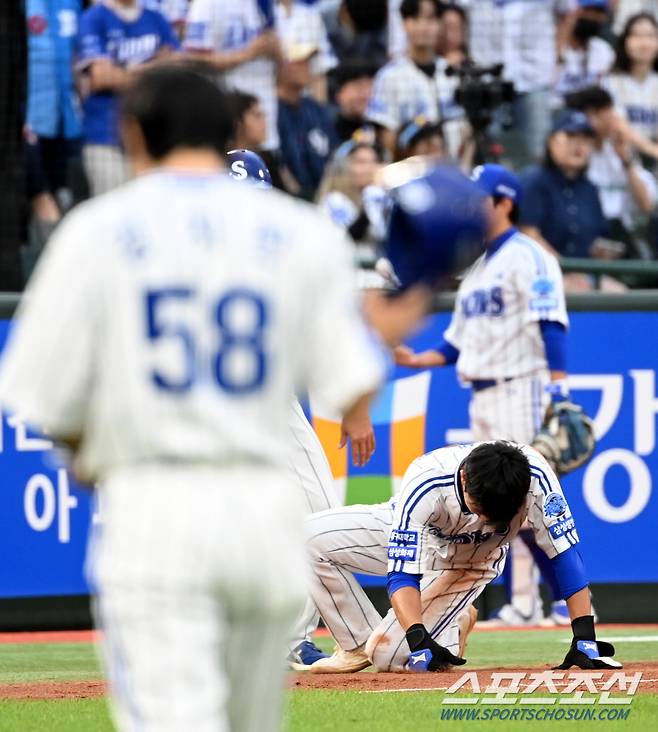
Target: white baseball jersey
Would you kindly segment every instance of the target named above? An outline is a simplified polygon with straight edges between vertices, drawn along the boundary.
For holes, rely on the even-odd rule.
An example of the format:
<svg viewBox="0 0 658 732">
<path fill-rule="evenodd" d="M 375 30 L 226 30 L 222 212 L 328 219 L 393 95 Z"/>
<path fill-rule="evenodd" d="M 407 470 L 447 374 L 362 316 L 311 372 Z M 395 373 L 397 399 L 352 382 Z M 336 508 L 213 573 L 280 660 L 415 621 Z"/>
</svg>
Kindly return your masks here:
<svg viewBox="0 0 658 732">
<path fill-rule="evenodd" d="M 190 49 L 212 51 L 220 53 L 234 51 L 244 47 L 266 29 L 266 22 L 260 10 L 257 0 L 192 0 L 188 15 L 184 47 Z M 260 57 L 223 72 L 222 77 L 229 86 L 257 97 L 262 105 L 267 121 L 267 138 L 264 148 L 275 149 L 279 146 L 277 124 L 276 65 L 272 58 Z"/>
<path fill-rule="evenodd" d="M 633 128 L 651 140 L 658 141 L 658 73 L 652 72 L 642 80 L 637 79 L 628 74 L 615 73 L 606 78 L 603 83 L 613 98 L 616 108 L 629 122 Z"/>
<path fill-rule="evenodd" d="M 544 459 L 530 446 L 519 446 L 529 461 L 531 472 L 531 485 L 526 501 L 509 525 L 495 525 L 468 510 L 464 502 L 459 471 L 462 462 L 477 445 L 460 445 L 436 450 L 419 457 L 411 463 L 402 481 L 402 490 L 396 498 L 388 554 L 389 560 L 388 571 L 421 574 L 429 570 L 450 567 L 464 569 L 484 565 L 494 566 L 504 559 L 508 545 L 527 518 L 539 545 L 550 559 L 579 543 L 574 521 L 558 480 Z"/>
<path fill-rule="evenodd" d="M 475 379 L 504 379 L 524 376 L 547 369 L 546 355 L 539 325 L 540 320 L 556 321 L 568 326 L 562 276 L 557 260 L 533 240 L 514 229 L 512 234 L 495 252 L 483 254 L 467 272 L 459 288 L 450 325 L 443 335 L 447 341 L 460 351 L 456 369 L 462 382 L 469 382 Z"/>
<path fill-rule="evenodd" d="M 615 51 L 607 41 L 598 37 L 589 39 L 586 50 L 567 47 L 562 51 L 556 85 L 556 91 L 561 97 L 592 85 L 598 85 L 611 68 L 615 58 Z"/>
<path fill-rule="evenodd" d="M 597 188 L 603 213 L 606 219 L 620 219 L 630 231 L 634 228 L 634 221 L 641 212 L 629 186 L 628 175 L 619 156 L 610 140 L 605 140 L 600 148 L 593 151 L 587 171 L 587 177 Z M 635 162 L 635 171 L 642 182 L 651 201 L 655 205 L 658 195 L 655 177 L 647 170 Z"/>
<path fill-rule="evenodd" d="M 426 117 L 429 121 L 444 121 L 444 133 L 450 154 L 454 156 L 458 153 L 465 127 L 464 111 L 455 101 L 454 96 L 459 82 L 456 76 L 448 77 L 445 72 L 447 64 L 443 59 L 436 59 L 435 72 L 431 78 L 421 70 L 417 66 L 409 57 L 404 56 L 391 61 L 380 70 L 375 77 L 372 95 L 365 115 L 369 120 L 397 133 L 402 125 L 419 115 Z"/>
<path fill-rule="evenodd" d="M 475 63 L 485 66 L 503 63 L 505 77 L 514 83 L 517 92 L 529 92 L 548 87 L 553 83 L 556 63 L 556 14 L 565 3 L 558 0 L 509 0 L 503 3 L 492 0 L 464 0 L 461 4 L 468 11 L 469 47 Z"/>
<path fill-rule="evenodd" d="M 310 207 L 273 192 L 246 188 L 222 175 L 186 175 L 160 170 L 142 176 L 124 187 L 76 208 L 62 223 L 49 244 L 18 313 L 18 324 L 7 348 L 0 377 L 0 399 L 22 417 L 58 437 L 82 436 L 78 469 L 93 479 L 121 466 L 159 460 L 224 466 L 246 463 L 286 467 L 288 438 L 286 423 L 291 394 L 299 389 L 311 391 L 340 411 L 360 395 L 377 388 L 386 373 L 383 355 L 359 316 L 349 249 L 338 229 Z"/>
</svg>

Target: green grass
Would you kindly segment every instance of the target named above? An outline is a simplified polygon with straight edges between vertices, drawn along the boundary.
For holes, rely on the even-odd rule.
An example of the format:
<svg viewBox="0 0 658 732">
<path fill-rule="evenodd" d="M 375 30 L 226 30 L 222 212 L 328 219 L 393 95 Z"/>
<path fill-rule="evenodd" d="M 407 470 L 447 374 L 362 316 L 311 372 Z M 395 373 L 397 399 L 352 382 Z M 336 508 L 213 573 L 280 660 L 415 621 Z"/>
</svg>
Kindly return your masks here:
<svg viewBox="0 0 658 732">
<path fill-rule="evenodd" d="M 442 729 L 466 730 L 474 732 L 491 728 L 492 721 L 441 719 L 443 694 L 439 692 L 368 693 L 316 690 L 300 690 L 289 693 L 285 721 L 285 732 L 397 732 L 408 729 L 417 732 Z M 73 643 L 69 644 L 0 644 L 0 683 L 97 679 L 101 675 L 92 644 Z M 100 698 L 74 700 L 34 701 L 10 700 L 0 701 L 0 732 L 104 732 L 112 730 L 106 702 Z M 568 631 L 475 632 L 471 637 L 467 654 L 469 661 L 467 668 L 518 666 L 545 666 L 560 661 L 567 649 Z M 498 730 L 525 730 L 534 727 L 549 730 L 593 731 L 596 725 L 604 724 L 605 730 L 632 732 L 654 729 L 658 713 L 658 695 L 644 695 L 635 697 L 626 721 L 594 721 L 494 722 Z M 650 641 L 644 643 L 616 641 L 618 659 L 627 661 L 658 660 L 658 642 Z M 658 631 L 628 628 L 602 631 L 600 637 L 642 635 L 658 637 Z M 329 651 L 332 645 L 330 638 L 319 638 L 318 643 Z"/>
</svg>

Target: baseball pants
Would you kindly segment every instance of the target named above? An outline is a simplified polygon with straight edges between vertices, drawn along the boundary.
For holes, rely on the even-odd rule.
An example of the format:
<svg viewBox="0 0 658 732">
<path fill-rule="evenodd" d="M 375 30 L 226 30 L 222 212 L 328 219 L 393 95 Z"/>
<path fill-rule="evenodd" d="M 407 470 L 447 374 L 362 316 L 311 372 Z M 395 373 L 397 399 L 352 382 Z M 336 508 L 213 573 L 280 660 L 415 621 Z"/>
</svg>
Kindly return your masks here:
<svg viewBox="0 0 658 732">
<path fill-rule="evenodd" d="M 383 620 L 355 578 L 353 572 L 382 576 L 387 575 L 388 559 L 388 541 L 393 514 L 390 504 L 356 505 L 324 512 L 308 517 L 305 523 L 312 570 L 311 586 L 313 598 L 325 623 L 341 648 L 351 650 L 362 647 L 379 671 L 403 671 L 410 652 L 404 632 L 391 608 Z M 453 653 L 458 653 L 460 638 L 458 620 L 492 579 L 503 569 L 506 550 L 495 564 L 459 568 L 443 566 L 437 553 L 429 562 L 420 585 L 423 617 L 423 622 L 434 639 Z"/>
<path fill-rule="evenodd" d="M 289 412 L 288 423 L 292 437 L 292 448 L 289 460 L 296 484 L 301 490 L 303 508 L 309 514 L 333 508 L 338 508 L 340 504 L 334 485 L 334 480 L 322 446 L 313 428 L 307 419 L 299 402 L 295 400 Z M 305 640 L 309 640 L 318 627 L 320 617 L 314 601 L 308 596 L 303 611 L 295 623 L 290 641 L 290 651 Z"/>
<path fill-rule="evenodd" d="M 279 729 L 286 639 L 306 596 L 308 568 L 302 540 L 302 511 L 298 492 L 287 471 L 274 468 L 221 468 L 165 463 L 128 468 L 113 475 L 100 489 L 102 520 L 93 535 L 88 556 L 89 578 L 97 590 L 96 613 L 98 626 L 103 630 L 102 651 L 118 726 L 121 731 L 158 732 L 261 732 Z"/>
<path fill-rule="evenodd" d="M 541 427 L 550 399 L 544 388 L 549 379 L 548 372 L 540 372 L 508 381 L 473 393 L 469 407 L 469 414 L 473 441 L 510 440 L 523 444 L 530 444 Z M 509 567 L 510 601 L 519 612 L 528 617 L 541 616 L 541 601 L 538 585 L 539 574 L 534 563 L 531 549 L 526 544 L 535 544 L 534 535 L 531 531 L 523 531 L 512 541 Z"/>
</svg>

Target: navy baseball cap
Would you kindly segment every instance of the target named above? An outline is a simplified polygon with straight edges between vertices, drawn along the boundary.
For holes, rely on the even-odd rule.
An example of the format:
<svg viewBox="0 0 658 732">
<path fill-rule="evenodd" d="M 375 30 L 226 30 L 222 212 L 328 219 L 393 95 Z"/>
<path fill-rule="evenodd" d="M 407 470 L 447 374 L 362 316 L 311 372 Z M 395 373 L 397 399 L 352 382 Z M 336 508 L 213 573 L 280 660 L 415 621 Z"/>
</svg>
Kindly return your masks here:
<svg viewBox="0 0 658 732">
<path fill-rule="evenodd" d="M 522 196 L 522 186 L 518 177 L 513 173 L 503 166 L 498 164 L 485 164 L 475 168 L 472 173 L 471 178 L 484 193 L 489 196 L 502 196 L 508 198 L 518 205 Z"/>
<path fill-rule="evenodd" d="M 266 164 L 260 156 L 252 151 L 243 149 L 229 151 L 226 155 L 228 172 L 229 176 L 237 181 L 246 181 L 258 187 L 267 188 L 272 188 L 272 183 L 271 176 Z"/>
<path fill-rule="evenodd" d="M 595 134 L 585 113 L 577 110 L 569 109 L 565 109 L 559 114 L 552 127 L 551 134 L 559 131 L 563 131 L 569 134 L 584 134 L 594 136 Z"/>
<path fill-rule="evenodd" d="M 598 9 L 606 11 L 609 9 L 609 3 L 605 0 L 578 0 L 578 6 L 584 9 L 589 8 L 594 9 Z"/>
<path fill-rule="evenodd" d="M 402 290 L 417 283 L 433 285 L 445 277 L 456 273 L 468 266 L 481 254 L 486 227 L 485 198 L 480 188 L 455 168 L 440 165 L 429 172 L 392 189 L 390 193 L 393 204 L 383 248 Z"/>
</svg>

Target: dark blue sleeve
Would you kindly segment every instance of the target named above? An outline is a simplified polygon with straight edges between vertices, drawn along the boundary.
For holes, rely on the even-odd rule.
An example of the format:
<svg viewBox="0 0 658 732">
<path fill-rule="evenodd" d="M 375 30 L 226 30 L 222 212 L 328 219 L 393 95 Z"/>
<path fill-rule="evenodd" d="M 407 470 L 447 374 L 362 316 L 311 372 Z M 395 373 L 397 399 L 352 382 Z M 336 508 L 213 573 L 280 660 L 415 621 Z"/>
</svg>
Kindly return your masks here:
<svg viewBox="0 0 658 732">
<path fill-rule="evenodd" d="M 571 546 L 569 549 L 557 555 L 551 560 L 556 577 L 557 582 L 561 592 L 562 598 L 566 600 L 574 594 L 588 585 L 584 564 L 581 556 L 576 546 Z"/>
<path fill-rule="evenodd" d="M 566 328 L 561 322 L 546 320 L 541 320 L 539 323 L 542 336 L 544 342 L 545 352 L 549 370 L 552 371 L 566 371 Z"/>
<path fill-rule="evenodd" d="M 399 571 L 398 571 L 396 572 L 389 572 L 387 582 L 387 590 L 389 598 L 398 590 L 407 586 L 414 587 L 420 591 L 420 581 L 423 575 L 411 574 Z"/>
<path fill-rule="evenodd" d="M 444 338 L 438 346 L 434 350 L 440 353 L 444 356 L 446 360 L 446 364 L 454 364 L 457 362 L 459 355 L 459 349 L 456 348 L 449 342 Z"/>
<path fill-rule="evenodd" d="M 523 194 L 520 210 L 520 214 L 519 225 L 532 226 L 542 230 L 544 226 L 544 214 L 548 203 L 541 181 L 539 171 L 534 170 L 522 176 Z"/>
</svg>

